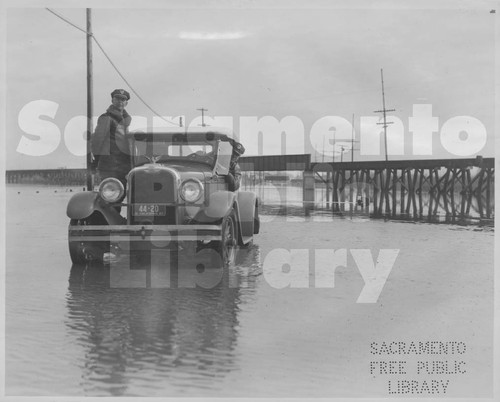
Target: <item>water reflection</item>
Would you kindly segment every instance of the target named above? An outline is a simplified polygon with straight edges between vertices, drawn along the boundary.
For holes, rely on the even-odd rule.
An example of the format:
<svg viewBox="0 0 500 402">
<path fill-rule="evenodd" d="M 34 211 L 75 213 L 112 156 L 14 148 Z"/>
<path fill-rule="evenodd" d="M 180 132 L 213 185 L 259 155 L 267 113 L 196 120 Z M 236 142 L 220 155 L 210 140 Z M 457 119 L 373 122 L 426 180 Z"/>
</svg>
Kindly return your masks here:
<svg viewBox="0 0 500 402">
<path fill-rule="evenodd" d="M 211 288 L 196 287 L 192 288 L 112 287 L 112 272 L 120 263 L 106 265 L 72 266 L 67 297 L 67 317 L 66 324 L 70 333 L 84 351 L 81 362 L 82 375 L 81 386 L 86 395 L 143 395 L 147 396 L 204 395 L 209 391 L 216 391 L 227 373 L 235 368 L 235 360 L 238 335 L 238 314 L 243 295 L 254 293 L 256 280 L 261 273 L 258 246 L 239 252 L 236 265 L 225 270 L 223 279 L 218 285 Z M 127 262 L 132 270 L 144 270 L 145 261 Z"/>
<path fill-rule="evenodd" d="M 313 205 L 308 213 L 341 217 L 361 216 L 373 219 L 383 219 L 466 225 L 467 224 L 494 225 L 494 184 L 492 181 L 490 191 L 486 193 L 459 183 L 451 189 L 429 188 L 423 185 L 423 189 L 414 189 L 410 192 L 408 188 L 401 189 L 402 184 L 398 182 L 397 186 L 390 191 L 377 190 L 371 182 L 357 182 L 352 186 L 345 186 L 341 192 L 333 194 L 331 187 L 327 188 L 324 184 L 317 184 L 315 188 Z M 263 185 L 253 186 L 249 183 L 244 183 L 244 189 L 258 194 L 262 206 L 261 211 L 273 214 L 300 216 L 304 216 L 303 188 L 289 185 Z"/>
</svg>

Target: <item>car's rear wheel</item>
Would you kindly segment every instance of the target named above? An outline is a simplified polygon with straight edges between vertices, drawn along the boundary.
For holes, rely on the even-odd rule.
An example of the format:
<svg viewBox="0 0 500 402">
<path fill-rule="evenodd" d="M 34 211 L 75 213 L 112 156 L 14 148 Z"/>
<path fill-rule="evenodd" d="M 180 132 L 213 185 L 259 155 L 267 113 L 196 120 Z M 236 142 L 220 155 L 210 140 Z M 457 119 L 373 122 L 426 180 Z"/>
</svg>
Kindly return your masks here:
<svg viewBox="0 0 500 402">
<path fill-rule="evenodd" d="M 254 216 L 254 227 L 253 234 L 258 234 L 260 230 L 260 224 L 259 209 L 257 201 L 255 205 Z"/>
<path fill-rule="evenodd" d="M 72 263 L 76 265 L 83 265 L 90 261 L 103 261 L 104 253 L 110 252 L 110 242 L 74 241 L 69 240 L 68 244 L 69 246 L 69 252 Z M 91 225 L 100 224 L 100 220 L 91 217 L 87 219 L 71 219 L 69 225 L 70 227 L 75 226 Z"/>
<path fill-rule="evenodd" d="M 224 265 L 229 265 L 234 262 L 236 254 L 237 239 L 238 237 L 237 228 L 237 224 L 234 211 L 233 211 L 223 219 L 222 224 L 222 228 L 221 241 L 217 243 L 216 248 L 221 257 L 222 261 Z"/>
</svg>

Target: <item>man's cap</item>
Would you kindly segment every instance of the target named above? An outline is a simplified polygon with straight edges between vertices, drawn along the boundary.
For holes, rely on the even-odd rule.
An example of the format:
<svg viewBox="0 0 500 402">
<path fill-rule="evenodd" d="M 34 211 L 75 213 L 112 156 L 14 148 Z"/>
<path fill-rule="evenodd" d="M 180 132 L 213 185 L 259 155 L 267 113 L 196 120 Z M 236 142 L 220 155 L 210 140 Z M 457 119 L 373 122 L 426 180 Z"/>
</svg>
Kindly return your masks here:
<svg viewBox="0 0 500 402">
<path fill-rule="evenodd" d="M 127 99 L 125 100 L 129 100 L 130 98 L 130 93 L 123 89 L 116 89 L 111 93 L 111 97 L 122 97 Z"/>
</svg>

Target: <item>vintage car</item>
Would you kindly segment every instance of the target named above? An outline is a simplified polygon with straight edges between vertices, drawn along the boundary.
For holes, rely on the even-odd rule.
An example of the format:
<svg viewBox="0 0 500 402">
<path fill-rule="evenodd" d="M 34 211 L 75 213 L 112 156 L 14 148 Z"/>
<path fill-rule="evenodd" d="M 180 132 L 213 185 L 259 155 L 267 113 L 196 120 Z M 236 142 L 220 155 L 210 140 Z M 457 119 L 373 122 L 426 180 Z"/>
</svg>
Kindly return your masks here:
<svg viewBox="0 0 500 402">
<path fill-rule="evenodd" d="M 181 128 L 164 128 L 160 131 L 135 131 L 127 135 L 132 166 L 127 178 L 126 188 L 115 178 L 104 178 L 96 190 L 77 193 L 71 198 L 67 207 L 67 215 L 70 219 L 68 239 L 71 259 L 74 264 L 83 264 L 90 260 L 102 260 L 106 253 L 122 250 L 143 252 L 156 248 L 186 249 L 196 253 L 200 248 L 215 250 L 225 265 L 234 261 L 237 247 L 248 247 L 259 230 L 258 200 L 254 192 L 236 190 L 230 162 L 235 148 L 242 145 L 233 139 L 232 133 L 226 129 L 211 127 Z"/>
</svg>

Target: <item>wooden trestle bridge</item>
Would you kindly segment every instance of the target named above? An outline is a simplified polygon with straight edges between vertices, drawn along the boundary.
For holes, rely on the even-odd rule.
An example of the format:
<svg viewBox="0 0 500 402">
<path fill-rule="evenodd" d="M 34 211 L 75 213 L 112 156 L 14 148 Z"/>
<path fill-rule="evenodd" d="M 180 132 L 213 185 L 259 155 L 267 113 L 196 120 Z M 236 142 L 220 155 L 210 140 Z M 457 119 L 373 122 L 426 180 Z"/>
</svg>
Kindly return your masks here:
<svg viewBox="0 0 500 402">
<path fill-rule="evenodd" d="M 419 220 L 458 222 L 463 220 L 474 219 L 493 222 L 494 216 L 494 158 L 454 159 L 382 161 L 320 163 L 311 162 L 311 154 L 279 155 L 244 157 L 240 158 L 240 166 L 245 172 L 303 171 L 303 203 L 306 213 L 313 209 L 327 209 L 340 214 L 348 212 L 363 213 L 375 217 L 390 217 Z M 6 183 L 29 183 L 67 185 L 85 185 L 86 169 L 55 169 L 51 170 L 36 170 L 6 171 Z"/>
<path fill-rule="evenodd" d="M 303 189 L 303 201 L 307 212 L 315 208 L 326 208 L 339 213 L 349 212 L 366 213 L 373 217 L 386 217 L 419 220 L 455 222 L 471 219 L 483 220 L 492 222 L 494 217 L 494 158 L 452 159 L 383 161 L 316 163 L 309 162 L 310 155 L 291 155 L 280 157 L 247 157 L 242 162 L 243 170 L 304 170 Z M 318 203 L 316 187 L 324 187 L 326 198 L 325 203 Z"/>
<path fill-rule="evenodd" d="M 494 215 L 494 158 L 483 159 L 479 157 L 475 159 L 393 161 L 372 162 L 336 163 L 334 167 L 311 163 L 311 169 L 317 176 L 321 172 L 326 173 L 326 185 L 331 181 L 332 191 L 332 209 L 337 212 L 344 211 L 348 205 L 349 210 L 364 208 L 375 216 L 384 216 L 434 220 L 442 214 L 447 222 L 476 217 L 480 219 L 492 220 Z M 368 208 L 370 202 L 372 207 Z"/>
</svg>

